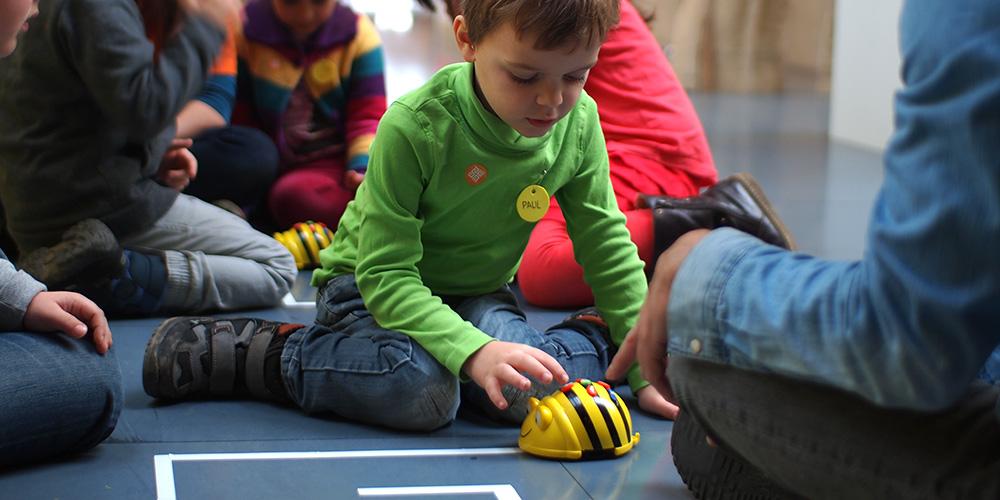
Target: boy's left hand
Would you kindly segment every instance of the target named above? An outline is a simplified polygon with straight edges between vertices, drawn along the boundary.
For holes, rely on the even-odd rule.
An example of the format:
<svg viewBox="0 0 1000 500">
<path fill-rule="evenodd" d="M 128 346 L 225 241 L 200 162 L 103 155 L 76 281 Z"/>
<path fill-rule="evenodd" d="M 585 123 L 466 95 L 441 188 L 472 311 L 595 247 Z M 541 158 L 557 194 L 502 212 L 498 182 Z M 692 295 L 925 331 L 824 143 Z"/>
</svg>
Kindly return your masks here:
<svg viewBox="0 0 1000 500">
<path fill-rule="evenodd" d="M 544 351 L 527 345 L 500 341 L 491 341 L 470 356 L 463 367 L 464 372 L 486 391 L 496 407 L 501 410 L 507 409 L 508 403 L 500 392 L 503 386 L 509 384 L 521 390 L 528 390 L 531 386 L 531 381 L 521 373 L 528 373 L 545 385 L 555 380 L 566 384 L 569 380 L 568 375 L 558 362 Z"/>
<path fill-rule="evenodd" d="M 633 362 L 638 361 L 642 377 L 651 383 L 655 391 L 649 391 L 647 387 L 639 391 L 640 407 L 649 411 L 667 416 L 671 411 L 658 402 L 649 392 L 657 392 L 665 404 L 675 400 L 667 374 L 667 345 L 668 341 L 667 318 L 671 287 L 675 276 L 681 265 L 691 251 L 710 231 L 702 229 L 685 233 L 657 259 L 656 268 L 650 281 L 647 296 L 640 310 L 637 321 L 620 346 L 607 371 L 606 375 L 609 380 L 616 380 L 624 375 Z M 676 411 L 671 412 L 676 416 Z"/>
<path fill-rule="evenodd" d="M 344 180 L 344 184 L 346 188 L 355 193 L 359 187 L 364 179 L 365 173 L 353 170 L 348 170 L 345 174 Z"/>
</svg>

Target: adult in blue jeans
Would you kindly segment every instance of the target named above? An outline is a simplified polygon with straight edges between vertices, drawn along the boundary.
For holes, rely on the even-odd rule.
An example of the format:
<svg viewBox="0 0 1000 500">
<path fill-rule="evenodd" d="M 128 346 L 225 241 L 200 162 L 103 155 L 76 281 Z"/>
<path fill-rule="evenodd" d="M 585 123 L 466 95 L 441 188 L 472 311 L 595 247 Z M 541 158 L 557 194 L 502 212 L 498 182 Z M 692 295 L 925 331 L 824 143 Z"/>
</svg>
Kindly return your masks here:
<svg viewBox="0 0 1000 500">
<path fill-rule="evenodd" d="M 884 154 L 885 179 L 870 219 L 866 254 L 857 262 L 833 262 L 768 246 L 731 229 L 689 232 L 661 256 L 639 319 L 607 373 L 613 379 L 638 357 L 643 376 L 681 408 L 673 429 L 672 448 L 679 474 L 699 498 L 729 498 L 737 489 L 764 498 L 1000 498 L 1000 389 L 995 384 L 1000 363 L 1000 271 L 1000 6 L 995 0 L 971 0 L 957 4 L 941 0 L 908 0 L 901 15 L 902 87 L 895 99 L 896 131 Z"/>
<path fill-rule="evenodd" d="M 0 468 L 25 465 L 49 458 L 93 448 L 109 436 L 115 428 L 124 400 L 121 370 L 112 345 L 112 338 L 105 315 L 94 303 L 79 294 L 71 292 L 48 292 L 43 285 L 24 272 L 18 270 L 0 253 L 0 321 L 0 362 L 4 373 L 0 380 Z"/>
</svg>

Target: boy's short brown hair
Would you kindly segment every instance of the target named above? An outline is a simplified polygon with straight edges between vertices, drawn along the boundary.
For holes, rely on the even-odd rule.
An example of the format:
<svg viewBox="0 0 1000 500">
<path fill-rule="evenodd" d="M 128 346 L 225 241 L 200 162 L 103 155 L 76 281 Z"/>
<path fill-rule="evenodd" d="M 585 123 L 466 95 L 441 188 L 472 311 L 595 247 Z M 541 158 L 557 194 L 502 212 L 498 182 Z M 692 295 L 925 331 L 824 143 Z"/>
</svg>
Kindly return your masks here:
<svg viewBox="0 0 1000 500">
<path fill-rule="evenodd" d="M 462 0 L 462 13 L 465 18 L 470 41 L 475 44 L 494 29 L 509 20 L 519 37 L 527 33 L 537 34 L 535 48 L 541 50 L 552 50 L 563 46 L 585 44 L 590 48 L 594 43 L 603 44 L 609 29 L 619 23 L 619 0 Z"/>
</svg>

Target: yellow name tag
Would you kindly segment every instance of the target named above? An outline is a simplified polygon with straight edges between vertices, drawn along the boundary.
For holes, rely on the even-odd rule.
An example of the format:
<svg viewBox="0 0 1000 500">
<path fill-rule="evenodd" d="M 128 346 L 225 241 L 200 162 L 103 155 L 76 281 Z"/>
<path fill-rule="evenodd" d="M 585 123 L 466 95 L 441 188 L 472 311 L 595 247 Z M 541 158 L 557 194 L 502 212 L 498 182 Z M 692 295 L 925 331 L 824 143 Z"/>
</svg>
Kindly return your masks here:
<svg viewBox="0 0 1000 500">
<path fill-rule="evenodd" d="M 530 222 L 536 222 L 542 218 L 549 209 L 550 197 L 546 190 L 541 185 L 532 185 L 525 188 L 518 197 L 517 202 L 517 210 L 520 217 L 524 220 Z"/>
</svg>

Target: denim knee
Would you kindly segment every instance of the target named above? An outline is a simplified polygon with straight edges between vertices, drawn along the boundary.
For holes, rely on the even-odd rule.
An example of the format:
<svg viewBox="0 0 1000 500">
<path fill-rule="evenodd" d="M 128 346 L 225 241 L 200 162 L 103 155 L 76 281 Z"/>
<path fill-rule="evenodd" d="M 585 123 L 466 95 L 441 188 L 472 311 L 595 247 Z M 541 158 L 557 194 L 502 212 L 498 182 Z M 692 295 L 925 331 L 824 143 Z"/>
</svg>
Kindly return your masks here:
<svg viewBox="0 0 1000 500">
<path fill-rule="evenodd" d="M 282 356 L 282 369 L 289 396 L 308 412 L 331 412 L 346 418 L 407 430 L 432 430 L 450 422 L 456 416 L 459 398 L 458 378 L 406 334 L 379 328 L 369 316 L 343 330 L 332 329 L 325 325 L 317 324 L 294 333 L 287 340 Z"/>
<path fill-rule="evenodd" d="M 4 401 L 0 413 L 0 464 L 15 463 L 25 464 L 64 454 L 93 448 L 109 436 L 114 430 L 123 406 L 124 394 L 121 370 L 113 347 L 104 355 L 97 354 L 89 338 L 80 340 L 58 335 L 21 333 L 7 333 L 0 345 L 0 356 L 11 371 L 0 386 Z M 32 352 L 33 356 L 21 356 L 24 351 Z M 32 414 L 37 418 L 25 418 Z"/>
<path fill-rule="evenodd" d="M 379 416 L 382 424 L 395 429 L 417 431 L 430 431 L 449 425 L 456 417 L 460 401 L 460 392 L 458 380 L 454 375 L 424 382 L 417 386 L 410 384 L 391 384 L 382 395 L 391 406 L 388 411 Z"/>
<path fill-rule="evenodd" d="M 345 418 L 401 430 L 420 431 L 430 431 L 449 424 L 456 417 L 460 399 L 458 379 L 439 364 L 429 373 L 409 361 L 390 372 L 378 373 L 344 372 L 330 372 L 319 374 L 314 371 L 300 370 L 292 385 L 291 394 L 303 410 L 312 413 L 331 412 Z"/>
</svg>

